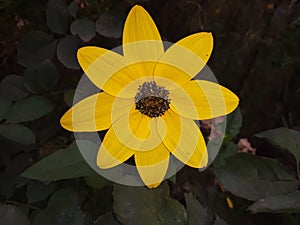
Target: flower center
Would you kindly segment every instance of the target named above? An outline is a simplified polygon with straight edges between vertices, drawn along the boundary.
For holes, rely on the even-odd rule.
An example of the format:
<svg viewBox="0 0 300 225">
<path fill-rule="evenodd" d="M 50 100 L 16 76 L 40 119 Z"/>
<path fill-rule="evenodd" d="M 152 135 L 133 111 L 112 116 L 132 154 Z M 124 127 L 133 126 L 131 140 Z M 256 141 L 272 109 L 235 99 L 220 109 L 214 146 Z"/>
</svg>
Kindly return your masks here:
<svg viewBox="0 0 300 225">
<path fill-rule="evenodd" d="M 139 92 L 136 94 L 135 98 L 136 110 L 138 110 L 143 114 L 153 118 L 161 116 L 169 109 L 170 99 L 168 99 L 168 97 L 169 91 L 164 88 L 165 87 L 159 86 L 157 85 L 155 81 L 149 81 L 151 82 L 146 82 L 138 88 Z"/>
</svg>

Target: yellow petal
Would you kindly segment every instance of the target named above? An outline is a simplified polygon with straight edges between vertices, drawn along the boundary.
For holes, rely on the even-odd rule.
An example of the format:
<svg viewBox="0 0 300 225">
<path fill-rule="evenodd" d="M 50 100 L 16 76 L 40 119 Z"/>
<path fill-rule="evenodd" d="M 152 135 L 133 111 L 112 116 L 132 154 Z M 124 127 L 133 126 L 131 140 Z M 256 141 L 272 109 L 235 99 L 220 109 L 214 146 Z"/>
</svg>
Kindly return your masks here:
<svg viewBox="0 0 300 225">
<path fill-rule="evenodd" d="M 133 136 L 134 134 L 137 138 L 144 139 L 145 139 L 150 136 L 151 133 L 149 128 L 151 120 L 151 118 L 141 113 L 137 110 L 133 110 L 129 115 L 129 125 L 131 129 Z"/>
<path fill-rule="evenodd" d="M 194 121 L 189 119 L 183 118 L 179 116 L 171 110 L 168 110 L 163 117 L 159 118 L 157 122 L 158 132 L 160 133 L 161 130 L 167 129 L 166 135 L 161 135 L 163 142 L 171 153 L 182 162 L 189 166 L 196 168 L 201 168 L 206 166 L 208 162 L 208 155 L 205 141 L 201 133 L 199 128 Z"/>
<path fill-rule="evenodd" d="M 110 128 L 106 134 L 98 152 L 97 157 L 97 165 L 102 169 L 106 169 L 111 168 L 120 164 L 130 158 L 134 153 L 133 149 L 128 148 L 121 143 L 115 133 L 113 129 L 114 128 Z"/>
<path fill-rule="evenodd" d="M 164 144 L 160 144 L 159 146 L 152 150 L 144 152 L 137 152 L 134 154 L 136 166 L 141 178 L 146 185 L 150 188 L 154 188 L 158 186 L 163 180 L 166 174 L 168 168 L 169 162 L 169 152 L 165 146 Z"/>
<path fill-rule="evenodd" d="M 142 61 L 150 61 L 155 62 L 163 54 L 164 50 L 160 35 L 156 26 L 150 15 L 148 13 L 143 7 L 136 5 L 131 10 L 129 13 L 124 26 L 123 37 L 123 49 L 125 58 L 133 62 Z M 141 65 L 140 69 L 145 71 L 149 77 L 153 73 L 153 66 L 146 65 Z"/>
<path fill-rule="evenodd" d="M 213 38 L 211 33 L 202 32 L 191 35 L 179 41 L 170 47 L 162 56 L 159 60 L 159 62 L 155 68 L 154 75 L 166 78 L 172 80 L 181 85 L 192 79 L 198 73 L 199 73 L 206 64 L 211 54 L 213 47 Z M 172 86 L 168 89 L 173 89 L 174 87 Z"/>
<path fill-rule="evenodd" d="M 112 124 L 112 128 L 113 128 L 116 135 L 121 143 L 128 148 L 132 149 L 136 151 L 148 151 L 153 149 L 162 143 L 160 136 L 157 132 L 156 125 L 156 120 L 149 117 L 141 113 L 137 110 L 133 109 L 130 113 L 125 114 L 118 119 Z"/>
<path fill-rule="evenodd" d="M 80 65 L 84 72 L 88 71 L 88 68 L 100 57 L 110 52 L 109 51 L 109 50 L 103 48 L 92 46 L 87 46 L 79 49 L 77 53 L 77 58 Z M 119 58 L 119 56 L 114 56 L 117 58 Z"/>
<path fill-rule="evenodd" d="M 95 94 L 84 99 L 76 104 L 64 114 L 60 121 L 61 125 L 66 129 L 71 131 L 80 132 L 98 131 L 108 129 L 111 125 L 113 121 L 111 117 L 111 113 L 112 107 L 116 98 L 104 92 L 100 92 L 102 93 Z M 118 102 L 118 117 L 125 113 L 129 110 L 133 103 L 133 99 L 120 99 Z M 118 119 L 116 115 L 115 119 Z"/>
<path fill-rule="evenodd" d="M 203 120 L 221 116 L 231 113 L 237 107 L 239 102 L 239 98 L 232 92 L 228 89 L 218 84 L 212 82 L 201 80 L 195 80 L 188 82 L 180 88 L 170 91 L 170 98 L 172 104 L 180 115 L 187 118 L 197 120 Z"/>
<path fill-rule="evenodd" d="M 116 73 L 111 76 L 102 87 L 102 89 L 109 93 L 110 93 L 115 96 L 125 98 L 129 98 L 133 97 L 137 94 L 138 90 L 138 87 L 144 83 L 142 82 L 148 81 L 153 79 L 152 75 L 148 75 L 144 72 L 143 68 L 144 66 L 149 67 L 154 67 L 155 63 L 149 62 L 139 62 L 141 63 L 136 63 L 128 65 L 121 69 Z"/>
<path fill-rule="evenodd" d="M 154 79 L 157 83 L 159 85 L 164 87 L 168 90 L 172 90 L 177 88 L 184 84 L 185 83 L 191 80 L 191 76 L 179 68 L 175 65 L 170 64 L 161 62 L 158 62 L 154 70 Z M 178 57 L 179 60 L 182 57 Z"/>
<path fill-rule="evenodd" d="M 114 96 L 117 96 L 121 89 L 129 83 L 139 78 L 142 75 L 138 73 L 132 73 L 128 66 L 128 62 L 124 58 L 124 57 L 116 53 L 102 48 L 89 46 L 91 47 L 84 47 L 79 49 L 77 55 L 78 60 L 83 70 L 90 80 L 98 87 L 108 93 Z M 124 97 L 132 97 L 133 93 L 131 92 Z"/>
</svg>

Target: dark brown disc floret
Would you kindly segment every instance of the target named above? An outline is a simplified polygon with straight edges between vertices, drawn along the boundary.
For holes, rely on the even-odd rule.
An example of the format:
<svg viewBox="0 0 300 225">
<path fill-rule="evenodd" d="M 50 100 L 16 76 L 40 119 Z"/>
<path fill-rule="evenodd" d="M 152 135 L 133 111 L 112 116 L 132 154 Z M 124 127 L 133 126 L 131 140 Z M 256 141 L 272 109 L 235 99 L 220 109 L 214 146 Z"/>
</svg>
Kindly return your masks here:
<svg viewBox="0 0 300 225">
<path fill-rule="evenodd" d="M 168 99 L 168 97 L 169 91 L 164 88 L 165 87 L 159 86 L 157 85 L 155 81 L 149 81 L 151 82 L 146 82 L 142 85 L 139 87 L 139 91 L 136 95 L 135 98 L 136 109 L 140 111 L 141 113 L 150 117 L 153 118 L 161 116 L 170 108 L 169 103 L 170 105 L 170 99 Z"/>
</svg>

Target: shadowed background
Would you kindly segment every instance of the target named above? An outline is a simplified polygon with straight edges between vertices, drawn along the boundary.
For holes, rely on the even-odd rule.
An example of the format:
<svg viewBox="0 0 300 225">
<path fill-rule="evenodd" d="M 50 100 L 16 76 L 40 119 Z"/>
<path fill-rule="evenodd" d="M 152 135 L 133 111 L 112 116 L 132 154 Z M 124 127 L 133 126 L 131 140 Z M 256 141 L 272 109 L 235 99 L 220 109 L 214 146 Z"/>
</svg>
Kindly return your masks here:
<svg viewBox="0 0 300 225">
<path fill-rule="evenodd" d="M 300 66 L 300 3 L 296 0 L 255 0 L 251 1 L 229 0 L 177 0 L 140 0 L 85 0 L 64 1 L 60 0 L 39 1 L 13 0 L 0 0 L 0 181 L 0 224 L 36 225 L 45 224 L 87 224 L 107 225 L 114 224 L 187 224 L 191 225 L 206 224 L 282 224 L 300 224 L 299 212 L 300 197 L 298 191 L 299 180 L 296 163 L 300 158 L 300 135 L 290 130 L 299 130 Z M 88 45 L 95 45 L 110 49 L 120 45 L 123 26 L 127 14 L 134 4 L 141 4 L 153 17 L 164 41 L 174 42 L 190 34 L 203 31 L 212 32 L 214 37 L 214 49 L 208 64 L 221 84 L 230 89 L 240 97 L 240 109 L 229 117 L 229 126 L 220 156 L 209 170 L 201 173 L 190 168 L 184 168 L 177 176 L 161 185 L 159 189 L 134 188 L 115 185 L 93 173 L 81 158 L 73 142 L 73 135 L 60 127 L 59 120 L 62 115 L 72 104 L 73 93 L 82 74 L 76 58 L 77 48 Z M 240 138 L 247 138 L 256 150 L 256 155 L 237 153 L 241 149 L 238 145 Z M 25 170 L 44 157 L 63 151 L 48 160 L 19 176 Z M 256 134 L 279 127 L 287 127 L 270 133 Z M 211 129 L 210 125 L 201 128 L 203 132 Z M 266 201 L 266 205 L 259 204 Z"/>
</svg>

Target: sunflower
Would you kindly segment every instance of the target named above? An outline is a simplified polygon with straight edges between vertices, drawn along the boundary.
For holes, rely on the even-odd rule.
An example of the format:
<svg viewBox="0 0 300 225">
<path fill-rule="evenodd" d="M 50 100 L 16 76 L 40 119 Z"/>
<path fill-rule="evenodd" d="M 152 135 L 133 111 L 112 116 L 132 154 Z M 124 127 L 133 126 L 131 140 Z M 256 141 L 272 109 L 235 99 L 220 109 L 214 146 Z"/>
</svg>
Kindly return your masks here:
<svg viewBox="0 0 300 225">
<path fill-rule="evenodd" d="M 87 46 L 79 49 L 77 55 L 79 63 L 87 76 L 93 83 L 103 91 L 92 95 L 82 100 L 76 104 L 63 115 L 60 122 L 65 129 L 75 132 L 95 132 L 103 130 L 107 131 L 98 152 L 96 161 L 99 168 L 106 169 L 114 167 L 124 162 L 133 156 L 139 174 L 144 183 L 150 188 L 157 187 L 163 180 L 167 172 L 171 154 L 188 166 L 196 168 L 204 168 L 208 162 L 208 155 L 205 141 L 195 120 L 203 120 L 225 115 L 231 112 L 237 107 L 239 100 L 237 96 L 225 87 L 209 81 L 193 79 L 207 63 L 213 48 L 213 38 L 211 33 L 204 32 L 193 34 L 182 39 L 165 50 L 158 30 L 150 15 L 140 6 L 136 5 L 131 10 L 124 24 L 122 54 L 99 47 Z"/>
</svg>

